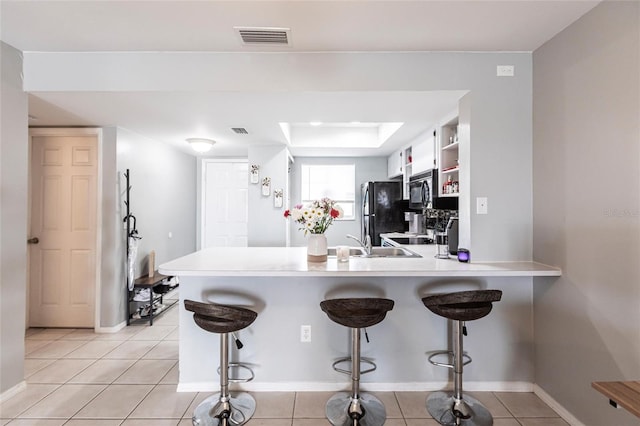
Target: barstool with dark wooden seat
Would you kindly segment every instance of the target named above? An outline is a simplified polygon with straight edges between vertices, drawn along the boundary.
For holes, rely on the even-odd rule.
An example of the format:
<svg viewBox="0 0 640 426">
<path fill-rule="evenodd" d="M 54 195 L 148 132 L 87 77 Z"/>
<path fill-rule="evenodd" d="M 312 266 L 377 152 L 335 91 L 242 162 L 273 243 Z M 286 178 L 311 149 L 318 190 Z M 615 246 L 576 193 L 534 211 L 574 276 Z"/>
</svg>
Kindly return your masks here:
<svg viewBox="0 0 640 426">
<path fill-rule="evenodd" d="M 326 404 L 326 417 L 335 426 L 359 425 L 364 426 L 378 426 L 383 425 L 386 419 L 386 411 L 382 402 L 372 395 L 359 392 L 360 375 L 376 370 L 376 365 L 369 359 L 360 357 L 360 347 L 361 329 L 375 325 L 382 321 L 395 304 L 392 300 L 380 298 L 344 298 L 326 300 L 320 303 L 321 308 L 333 322 L 351 328 L 351 356 L 337 360 L 333 364 L 334 370 L 351 375 L 352 392 L 340 392 L 332 396 Z M 351 370 L 339 368 L 338 364 L 351 361 Z M 362 362 L 372 366 L 364 371 L 359 370 Z"/>
<path fill-rule="evenodd" d="M 247 422 L 255 412 L 256 403 L 253 397 L 247 393 L 241 393 L 231 396 L 229 392 L 229 382 L 246 382 L 253 379 L 253 370 L 241 363 L 229 363 L 228 345 L 230 333 L 234 333 L 249 326 L 257 318 L 257 313 L 246 308 L 185 300 L 185 308 L 189 311 L 194 312 L 194 321 L 201 328 L 209 332 L 220 334 L 220 358 L 219 362 L 220 392 L 207 398 L 195 408 L 192 420 L 194 425 L 219 426 L 233 425 L 238 426 Z M 251 375 L 247 378 L 229 378 L 229 366 L 248 370 Z M 238 349 L 242 348 L 242 343 L 236 339 Z"/>
<path fill-rule="evenodd" d="M 489 426 L 493 424 L 493 420 L 489 411 L 477 400 L 467 395 L 463 395 L 462 382 L 463 366 L 471 362 L 471 358 L 463 352 L 463 337 L 466 333 L 465 322 L 479 319 L 489 314 L 492 309 L 492 303 L 500 300 L 503 293 L 499 290 L 475 290 L 429 295 L 422 299 L 425 306 L 434 313 L 445 318 L 455 321 L 454 328 L 453 351 L 438 351 L 431 354 L 428 359 L 433 365 L 442 366 L 453 369 L 454 381 L 454 388 L 453 395 L 442 392 L 437 392 L 430 394 L 426 401 L 427 409 L 435 420 L 444 425 Z M 435 356 L 446 354 L 454 358 L 451 364 L 434 361 Z"/>
</svg>

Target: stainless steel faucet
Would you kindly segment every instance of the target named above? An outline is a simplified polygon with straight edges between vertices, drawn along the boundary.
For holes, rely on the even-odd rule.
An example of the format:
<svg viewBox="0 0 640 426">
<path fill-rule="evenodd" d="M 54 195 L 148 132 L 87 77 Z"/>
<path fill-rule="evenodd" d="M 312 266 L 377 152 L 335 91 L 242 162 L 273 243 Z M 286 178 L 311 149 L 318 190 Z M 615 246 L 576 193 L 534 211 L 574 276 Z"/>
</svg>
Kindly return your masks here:
<svg viewBox="0 0 640 426">
<path fill-rule="evenodd" d="M 371 255 L 372 253 L 372 246 L 371 237 L 368 235 L 366 235 L 364 241 L 362 241 L 354 235 L 348 234 L 347 233 L 346 237 L 354 240 L 358 242 L 358 243 L 365 251 L 367 255 Z"/>
</svg>

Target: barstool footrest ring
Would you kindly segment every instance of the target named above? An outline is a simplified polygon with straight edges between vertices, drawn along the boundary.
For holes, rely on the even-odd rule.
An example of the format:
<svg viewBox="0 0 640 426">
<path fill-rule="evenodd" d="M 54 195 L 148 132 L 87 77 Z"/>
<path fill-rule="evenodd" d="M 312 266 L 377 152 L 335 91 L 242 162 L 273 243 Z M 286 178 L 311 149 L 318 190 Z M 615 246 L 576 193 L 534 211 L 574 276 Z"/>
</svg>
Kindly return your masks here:
<svg viewBox="0 0 640 426">
<path fill-rule="evenodd" d="M 433 365 L 441 367 L 449 368 L 453 369 L 454 365 L 451 360 L 455 355 L 453 351 L 441 350 L 443 351 L 435 351 L 428 357 L 428 361 Z M 449 357 L 450 363 L 446 363 L 435 361 L 432 359 L 442 355 L 446 355 Z M 472 362 L 472 358 L 465 352 L 463 354 L 463 365 L 467 365 Z"/>
<path fill-rule="evenodd" d="M 254 372 L 247 364 L 243 363 L 229 363 L 228 365 L 229 369 L 234 368 L 238 369 L 242 369 L 249 372 L 250 376 L 248 377 L 229 377 L 227 382 L 234 383 L 245 383 L 253 380 L 255 376 Z M 217 370 L 218 375 L 220 375 L 220 366 Z"/>
<path fill-rule="evenodd" d="M 337 360 L 332 364 L 332 368 L 336 371 L 344 374 L 351 375 L 353 371 L 341 368 L 336 365 L 347 362 L 352 363 L 352 357 L 345 357 Z M 370 358 L 360 357 L 360 363 L 370 365 L 371 367 L 360 371 L 360 374 L 365 374 L 376 370 L 377 366 Z"/>
</svg>

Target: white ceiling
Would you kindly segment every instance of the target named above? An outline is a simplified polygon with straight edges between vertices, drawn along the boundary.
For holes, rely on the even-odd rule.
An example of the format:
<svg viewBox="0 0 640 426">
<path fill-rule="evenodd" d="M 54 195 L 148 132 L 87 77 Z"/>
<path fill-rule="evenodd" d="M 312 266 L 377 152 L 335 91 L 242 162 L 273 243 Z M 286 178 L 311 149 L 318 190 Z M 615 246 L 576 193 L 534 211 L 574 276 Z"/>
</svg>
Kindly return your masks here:
<svg viewBox="0 0 640 426">
<path fill-rule="evenodd" d="M 18 1 L 2 0 L 0 4 L 0 34 L 3 41 L 23 51 L 206 51 L 229 52 L 273 51 L 282 52 L 353 51 L 533 51 L 596 5 L 598 1 L 479 1 L 347 1 L 343 0 L 327 1 L 118 1 Z M 327 92 L 276 94 L 254 93 L 234 94 L 143 92 L 101 93 L 99 103 L 95 93 L 39 93 L 30 95 L 30 114 L 37 117 L 31 125 L 117 125 L 154 139 L 187 148 L 181 137 L 187 132 L 203 132 L 192 136 L 211 137 L 219 141 L 214 151 L 215 155 L 243 155 L 249 143 L 287 143 L 277 122 L 311 122 L 321 115 L 335 122 L 367 121 L 386 122 L 402 121 L 406 123 L 379 151 L 349 151 L 346 155 L 384 155 L 432 125 L 432 120 L 449 112 L 462 93 Z M 291 46 L 248 46 L 241 43 L 233 26 L 287 27 L 291 30 Z M 299 150 L 293 155 L 327 155 L 326 149 Z M 232 134 L 229 127 L 245 127 L 251 134 L 243 136 Z"/>
</svg>

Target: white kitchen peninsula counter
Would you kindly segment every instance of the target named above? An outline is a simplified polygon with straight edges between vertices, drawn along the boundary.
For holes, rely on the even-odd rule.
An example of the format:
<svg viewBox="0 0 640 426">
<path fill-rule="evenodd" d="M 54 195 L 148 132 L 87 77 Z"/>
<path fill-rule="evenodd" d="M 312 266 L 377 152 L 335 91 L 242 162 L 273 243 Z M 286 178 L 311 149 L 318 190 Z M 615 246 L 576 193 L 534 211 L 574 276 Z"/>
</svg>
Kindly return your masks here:
<svg viewBox="0 0 640 426">
<path fill-rule="evenodd" d="M 469 390 L 498 390 L 531 391 L 534 382 L 533 319 L 533 281 L 551 284 L 562 273 L 559 269 L 532 262 L 473 262 L 466 265 L 454 259 L 440 260 L 434 258 L 435 246 L 408 246 L 423 258 L 351 258 L 348 263 L 339 263 L 332 257 L 325 263 L 307 263 L 305 248 L 213 248 L 202 250 L 160 265 L 159 273 L 178 276 L 180 280 L 179 327 L 179 391 L 214 391 L 218 386 L 219 337 L 196 327 L 190 312 L 184 309 L 184 299 L 241 305 L 259 312 L 253 325 L 238 333 L 245 347 L 240 351 L 233 346 L 230 360 L 252 363 L 256 380 L 239 386 L 246 390 L 283 391 L 330 391 L 348 388 L 348 377 L 332 370 L 331 365 L 334 360 L 349 353 L 349 330 L 332 322 L 320 309 L 319 304 L 324 299 L 342 297 L 386 297 L 396 302 L 384 321 L 367 330 L 372 343 L 363 342 L 362 355 L 372 358 L 379 364 L 377 370 L 363 376 L 361 382 L 363 390 L 431 390 L 443 388 L 447 384 L 449 370 L 430 365 L 426 359 L 426 352 L 447 348 L 449 340 L 447 321 L 427 311 L 420 299 L 429 293 L 486 288 L 503 290 L 503 296 L 489 316 L 467 325 L 469 336 L 465 338 L 465 348 L 475 361 L 465 368 L 465 388 Z M 311 325 L 311 343 L 300 342 L 301 325 Z"/>
<path fill-rule="evenodd" d="M 296 247 L 207 248 L 161 265 L 158 271 L 163 274 L 183 276 L 231 276 L 294 277 L 307 276 L 330 277 L 478 277 L 505 276 L 561 276 L 560 269 L 534 262 L 477 262 L 461 263 L 454 258 L 442 260 L 434 258 L 435 245 L 407 245 L 408 249 L 424 257 L 418 258 L 375 258 L 353 257 L 346 263 L 338 263 L 336 257 L 330 257 L 326 263 L 307 262 L 305 247 Z"/>
</svg>

